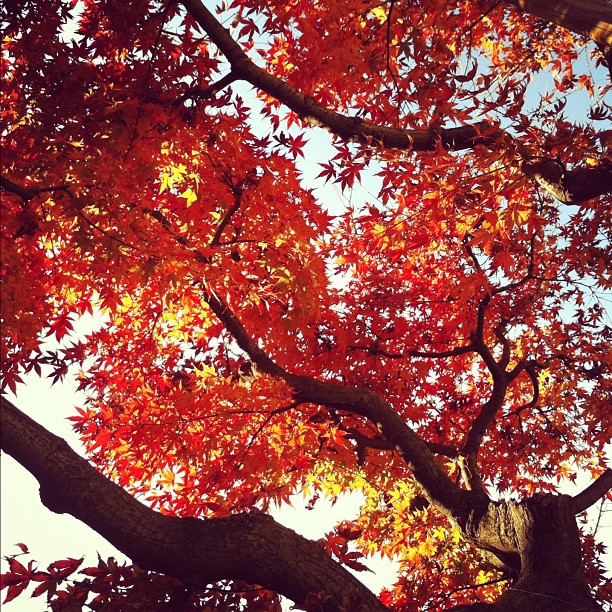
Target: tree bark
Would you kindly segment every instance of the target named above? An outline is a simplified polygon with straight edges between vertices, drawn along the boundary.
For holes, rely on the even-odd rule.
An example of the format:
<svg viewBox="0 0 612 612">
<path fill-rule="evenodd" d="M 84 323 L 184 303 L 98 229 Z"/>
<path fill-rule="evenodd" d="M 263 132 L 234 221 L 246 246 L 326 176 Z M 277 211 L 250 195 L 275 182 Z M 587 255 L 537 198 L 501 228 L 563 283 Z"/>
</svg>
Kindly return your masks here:
<svg viewBox="0 0 612 612">
<path fill-rule="evenodd" d="M 91 527 L 142 568 L 172 576 L 192 585 L 201 587 L 221 579 L 239 579 L 254 583 L 281 594 L 296 602 L 302 602 L 311 594 L 324 592 L 328 598 L 320 604 L 320 609 L 331 612 L 347 609 L 366 612 L 386 610 L 375 595 L 341 565 L 330 558 L 313 542 L 284 527 L 265 514 L 248 513 L 222 518 L 204 520 L 166 516 L 151 510 L 101 474 L 71 449 L 65 441 L 46 430 L 2 397 L 0 439 L 2 450 L 13 457 L 37 478 L 40 484 L 41 502 L 55 513 L 68 513 Z"/>
<path fill-rule="evenodd" d="M 475 540 L 481 540 L 483 546 L 492 545 L 507 550 L 518 550 L 520 561 L 519 575 L 516 581 L 496 604 L 479 604 L 468 606 L 459 606 L 452 609 L 457 612 L 477 612 L 481 610 L 496 612 L 524 612 L 532 610 L 543 612 L 597 611 L 602 609 L 592 597 L 582 575 L 581 549 L 577 524 L 575 517 L 576 507 L 574 498 L 566 495 L 537 494 L 521 503 L 492 504 L 486 516 L 479 522 L 474 536 Z"/>
<path fill-rule="evenodd" d="M 551 159 L 534 162 L 524 162 L 522 168 L 525 175 L 534 180 L 543 188 L 564 204 L 577 204 L 598 196 L 612 191 L 612 163 L 608 162 L 596 167 L 584 167 L 566 171 L 560 163 Z"/>
<path fill-rule="evenodd" d="M 605 0 L 507 0 L 520 11 L 527 12 L 549 22 L 554 23 L 571 31 L 588 37 L 606 49 L 612 48 L 612 6 Z"/>
<path fill-rule="evenodd" d="M 327 612 L 346 610 L 376 612 L 386 610 L 378 598 L 344 568 L 325 554 L 315 544 L 263 514 L 247 513 L 223 518 L 203 520 L 165 516 L 148 508 L 106 478 L 68 447 L 65 441 L 49 432 L 1 397 L 0 447 L 39 479 L 42 504 L 56 513 L 68 513 L 91 527 L 141 567 L 181 579 L 190 585 L 202 587 L 221 579 L 239 579 L 260 585 L 301 603 L 311 594 L 324 593 L 327 598 L 318 609 Z M 497 604 L 480 604 L 455 608 L 459 610 L 503 612 L 600 610 L 582 579 L 580 545 L 575 515 L 595 495 L 606 491 L 612 481 L 612 472 L 605 472 L 598 482 L 576 498 L 562 495 L 537 495 L 520 503 L 490 503 L 483 511 L 474 513 L 462 530 L 464 536 L 478 547 L 494 554 L 518 574 L 518 579 Z"/>
</svg>

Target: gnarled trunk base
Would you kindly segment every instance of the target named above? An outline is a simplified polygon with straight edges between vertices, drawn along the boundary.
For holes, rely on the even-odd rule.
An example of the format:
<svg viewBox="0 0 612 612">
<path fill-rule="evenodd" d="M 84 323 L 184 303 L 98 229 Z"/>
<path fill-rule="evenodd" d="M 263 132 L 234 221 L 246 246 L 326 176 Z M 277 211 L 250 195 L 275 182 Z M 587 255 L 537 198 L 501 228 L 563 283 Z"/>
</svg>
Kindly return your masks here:
<svg viewBox="0 0 612 612">
<path fill-rule="evenodd" d="M 454 607 L 454 611 L 523 612 L 550 612 L 597 611 L 601 609 L 592 597 L 582 575 L 582 565 L 579 534 L 575 517 L 575 508 L 571 497 L 563 495 L 536 495 L 520 503 L 499 504 L 490 507 L 480 526 L 482 531 L 481 540 L 492 540 L 492 532 L 496 532 L 497 538 L 492 543 L 494 548 L 506 549 L 515 546 L 520 556 L 520 573 L 517 580 L 497 604 L 479 604 Z"/>
</svg>

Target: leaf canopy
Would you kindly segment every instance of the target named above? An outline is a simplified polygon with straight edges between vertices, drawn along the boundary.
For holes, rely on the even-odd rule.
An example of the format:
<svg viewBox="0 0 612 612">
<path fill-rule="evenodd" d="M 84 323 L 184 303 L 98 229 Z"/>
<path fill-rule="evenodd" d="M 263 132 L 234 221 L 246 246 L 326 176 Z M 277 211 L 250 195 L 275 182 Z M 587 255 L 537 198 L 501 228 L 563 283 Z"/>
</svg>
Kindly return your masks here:
<svg viewBox="0 0 612 612">
<path fill-rule="evenodd" d="M 2 112 L 2 320 L 3 388 L 14 392 L 24 373 L 35 371 L 61 381 L 75 364 L 88 399 L 71 418 L 91 460 L 104 474 L 166 515 L 209 518 L 270 509 L 299 491 L 312 501 L 358 490 L 365 499 L 357 520 L 339 526 L 321 544 L 332 557 L 360 571 L 375 552 L 400 560 L 400 578 L 381 600 L 402 610 L 497 599 L 506 580 L 458 530 L 447 493 L 435 493 L 435 481 L 508 501 L 552 491 L 582 471 L 595 478 L 605 470 L 605 449 L 612 436 L 610 322 L 610 193 L 612 189 L 609 83 L 599 50 L 575 33 L 518 11 L 505 2 L 237 1 L 220 3 L 214 15 L 198 0 L 179 3 L 39 0 L 13 3 L 4 18 Z M 18 595 L 30 579 L 41 583 L 35 595 L 84 597 L 78 587 L 61 595 L 54 571 L 76 572 L 78 560 L 40 575 L 20 564 L 11 567 L 7 601 Z M 594 539 L 585 543 L 589 579 L 605 600 Z M 84 313 L 95 313 L 104 324 L 86 337 L 75 332 Z M 333 399 L 331 389 L 366 389 L 388 412 L 379 413 L 370 395 Z M 122 570 L 100 564 L 83 572 L 95 582 Z M 249 605 L 277 605 L 260 589 L 253 592 Z M 177 588 L 171 578 L 157 577 L 160 592 Z M 394 417 L 410 434 L 390 434 Z M 138 570 L 129 583 L 141 595 Z"/>
</svg>

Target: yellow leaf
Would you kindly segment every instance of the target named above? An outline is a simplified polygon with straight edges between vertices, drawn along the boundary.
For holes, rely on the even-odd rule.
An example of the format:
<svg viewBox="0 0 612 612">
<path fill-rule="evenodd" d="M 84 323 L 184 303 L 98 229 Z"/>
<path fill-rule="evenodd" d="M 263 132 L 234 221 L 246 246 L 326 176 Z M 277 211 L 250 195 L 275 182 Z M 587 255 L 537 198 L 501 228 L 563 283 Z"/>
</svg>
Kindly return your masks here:
<svg viewBox="0 0 612 612">
<path fill-rule="evenodd" d="M 173 178 L 177 179 L 181 179 L 181 175 L 185 173 L 186 171 L 186 167 L 182 164 L 178 164 L 180 165 L 176 167 L 174 166 L 171 167 Z"/>
<path fill-rule="evenodd" d="M 214 376 L 216 375 L 216 369 L 211 365 L 203 364 L 203 371 L 208 374 Z"/>
<path fill-rule="evenodd" d="M 387 18 L 387 14 L 385 10 L 381 5 L 370 10 L 370 14 L 374 16 L 375 18 L 379 20 L 380 24 L 385 22 Z"/>
<path fill-rule="evenodd" d="M 438 541 L 442 541 L 445 539 L 446 535 L 446 530 L 439 527 L 436 527 L 433 532 L 432 536 L 438 540 Z"/>
<path fill-rule="evenodd" d="M 487 573 L 486 573 L 482 570 L 480 570 L 475 580 L 476 584 L 483 584 L 491 580 L 491 575 Z"/>
<path fill-rule="evenodd" d="M 172 181 L 167 173 L 162 173 L 162 179 L 161 183 L 160 192 L 161 193 L 167 188 L 172 188 Z"/>
<path fill-rule="evenodd" d="M 178 197 L 185 198 L 187 201 L 187 207 L 189 207 L 197 198 L 196 194 L 190 189 L 192 188 L 188 188 Z"/>
<path fill-rule="evenodd" d="M 422 556 L 427 557 L 431 557 L 436 551 L 436 547 L 432 540 L 426 539 L 428 540 L 423 541 L 419 544 L 418 551 Z"/>
<path fill-rule="evenodd" d="M 452 537 L 453 541 L 455 544 L 459 543 L 461 535 L 460 534 L 459 528 L 455 527 L 453 527 L 452 532 Z"/>
</svg>

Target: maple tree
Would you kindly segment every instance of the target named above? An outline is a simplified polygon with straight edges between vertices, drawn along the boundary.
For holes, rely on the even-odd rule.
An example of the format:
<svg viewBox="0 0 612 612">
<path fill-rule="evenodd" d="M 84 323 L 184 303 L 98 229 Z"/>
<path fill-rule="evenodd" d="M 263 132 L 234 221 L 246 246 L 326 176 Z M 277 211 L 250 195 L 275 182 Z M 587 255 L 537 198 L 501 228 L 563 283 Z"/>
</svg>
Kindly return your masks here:
<svg viewBox="0 0 612 612">
<path fill-rule="evenodd" d="M 279 593 L 308 610 L 460 609 L 537 610 L 597 609 L 612 599 L 600 558 L 603 549 L 579 518 L 612 487 L 603 452 L 612 437 L 610 331 L 604 298 L 611 289 L 609 263 L 612 165 L 609 103 L 612 17 L 606 1 L 559 2 L 299 0 L 234 0 L 213 8 L 202 2 L 12 0 L 3 14 L 2 163 L 2 386 L 15 393 L 25 372 L 63 380 L 74 368 L 87 400 L 70 418 L 87 451 L 86 461 L 2 396 L 2 448 L 40 480 L 42 502 L 52 511 L 70 513 L 100 533 L 135 562 L 128 567 L 109 560 L 84 569 L 76 559 L 59 560 L 43 571 L 23 552 L 9 556 L 3 584 L 8 602 L 30 587 L 54 609 L 221 609 L 279 610 Z M 361 511 L 315 544 L 274 521 L 266 512 L 301 491 L 311 504 L 349 491 L 362 493 Z M 345 569 L 362 570 L 376 552 L 399 560 L 399 581 L 377 596 Z M 558 491 L 583 472 L 594 482 L 573 498 Z M 87 312 L 104 322 L 90 335 L 75 334 L 74 325 Z M 324 159 L 317 149 L 326 130 L 333 153 Z M 590 101 L 570 112 L 577 91 Z M 319 176 L 309 184 L 303 177 L 314 165 Z M 323 184 L 338 187 L 333 204 Z"/>
</svg>

